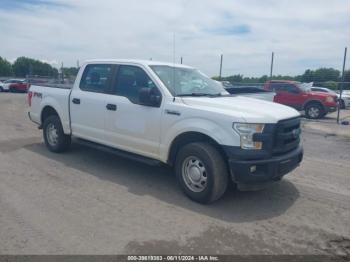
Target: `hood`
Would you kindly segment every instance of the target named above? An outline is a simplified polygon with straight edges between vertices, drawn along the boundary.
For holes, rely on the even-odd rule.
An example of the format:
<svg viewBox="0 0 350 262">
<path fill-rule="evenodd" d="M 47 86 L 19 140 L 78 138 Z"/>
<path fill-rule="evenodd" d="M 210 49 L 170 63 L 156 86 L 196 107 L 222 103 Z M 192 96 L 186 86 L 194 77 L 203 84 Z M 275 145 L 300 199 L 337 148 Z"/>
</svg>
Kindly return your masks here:
<svg viewBox="0 0 350 262">
<path fill-rule="evenodd" d="M 183 102 L 187 105 L 200 109 L 218 113 L 223 114 L 234 117 L 240 117 L 245 121 L 249 123 L 275 123 L 281 120 L 300 116 L 299 112 L 292 108 L 287 106 L 282 105 L 277 103 L 265 101 L 258 99 L 250 98 L 242 96 L 229 96 L 227 97 L 182 97 Z"/>
<path fill-rule="evenodd" d="M 329 96 L 336 97 L 337 95 L 336 93 L 332 94 L 334 93 L 321 92 L 317 91 L 309 91 L 308 94 L 314 96 L 325 98 Z"/>
</svg>

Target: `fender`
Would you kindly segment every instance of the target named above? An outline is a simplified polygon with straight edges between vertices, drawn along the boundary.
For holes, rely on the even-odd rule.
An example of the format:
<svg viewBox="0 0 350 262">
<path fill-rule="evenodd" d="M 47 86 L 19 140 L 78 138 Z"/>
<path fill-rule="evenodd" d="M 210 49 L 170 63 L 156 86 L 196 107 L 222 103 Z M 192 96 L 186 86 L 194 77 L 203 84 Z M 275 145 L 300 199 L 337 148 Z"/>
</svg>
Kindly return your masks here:
<svg viewBox="0 0 350 262">
<path fill-rule="evenodd" d="M 211 138 L 215 141 L 220 145 L 240 146 L 240 138 L 238 134 L 232 129 L 232 126 L 229 126 L 225 129 L 221 126 L 214 122 L 207 119 L 199 118 L 188 118 L 176 123 L 168 129 L 169 131 L 162 137 L 160 145 L 160 155 L 161 161 L 166 162 L 168 158 L 170 151 L 171 146 L 173 142 L 179 135 L 190 132 L 197 132 L 207 136 Z"/>
<path fill-rule="evenodd" d="M 325 108 L 324 104 L 322 100 L 313 98 L 310 98 L 308 99 L 304 102 L 302 106 L 302 110 L 304 110 L 306 105 L 306 104 L 314 102 L 316 103 L 320 103 L 322 106 L 323 110 L 325 110 Z"/>
<path fill-rule="evenodd" d="M 65 134 L 71 134 L 70 123 L 69 119 L 68 118 L 69 115 L 68 112 L 63 112 L 65 111 L 59 103 L 53 98 L 49 96 L 47 96 L 41 101 L 40 106 L 40 122 L 43 110 L 46 106 L 49 106 L 56 110 L 57 113 L 60 118 L 62 124 L 63 130 Z"/>
</svg>

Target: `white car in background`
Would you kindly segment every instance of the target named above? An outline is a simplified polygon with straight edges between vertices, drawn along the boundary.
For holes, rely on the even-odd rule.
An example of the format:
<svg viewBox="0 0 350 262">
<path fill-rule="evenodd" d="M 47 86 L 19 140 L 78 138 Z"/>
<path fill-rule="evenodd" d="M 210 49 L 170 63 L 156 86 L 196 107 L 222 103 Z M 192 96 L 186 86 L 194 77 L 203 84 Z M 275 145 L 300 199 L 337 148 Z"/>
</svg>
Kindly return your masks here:
<svg viewBox="0 0 350 262">
<path fill-rule="evenodd" d="M 8 92 L 9 90 L 10 85 L 14 82 L 11 81 L 14 79 L 8 79 L 10 80 L 6 80 L 0 84 L 1 88 L 0 89 L 1 92 Z"/>
<path fill-rule="evenodd" d="M 340 100 L 340 94 L 330 89 L 322 87 L 312 87 L 311 90 L 313 91 L 320 92 L 324 92 L 334 94 L 336 94 L 339 100 L 340 107 L 343 109 L 350 107 L 350 90 L 343 90 L 342 94 L 342 98 Z"/>
<path fill-rule="evenodd" d="M 340 98 L 340 94 L 337 94 L 337 95 L 340 100 L 340 105 L 342 109 L 349 108 L 350 108 L 350 90 L 343 90 L 341 100 Z"/>
<path fill-rule="evenodd" d="M 25 79 L 9 79 L 5 81 L 0 84 L 1 88 L 0 87 L 0 92 L 6 92 L 10 91 L 10 88 L 12 84 L 17 84 L 25 81 Z"/>
</svg>

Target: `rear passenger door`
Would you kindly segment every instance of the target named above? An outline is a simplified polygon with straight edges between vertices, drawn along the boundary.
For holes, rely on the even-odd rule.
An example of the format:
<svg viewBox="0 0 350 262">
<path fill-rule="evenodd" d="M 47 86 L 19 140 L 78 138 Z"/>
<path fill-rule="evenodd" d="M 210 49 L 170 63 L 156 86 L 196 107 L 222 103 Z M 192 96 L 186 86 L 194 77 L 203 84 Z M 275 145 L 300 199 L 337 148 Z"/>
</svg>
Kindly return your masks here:
<svg viewBox="0 0 350 262">
<path fill-rule="evenodd" d="M 141 88 L 149 88 L 161 96 L 161 94 L 155 83 L 143 68 L 135 65 L 119 65 L 117 71 L 116 78 L 113 84 L 112 93 L 107 99 L 107 103 L 112 108 L 107 111 L 105 123 L 106 123 L 106 139 L 110 145 L 131 152 L 154 158 L 159 158 L 159 153 L 160 133 L 161 105 L 157 107 L 141 105 L 139 102 L 139 92 Z"/>
<path fill-rule="evenodd" d="M 271 83 L 270 90 L 275 92 L 276 93 L 274 101 L 278 103 L 279 103 L 297 108 L 298 106 L 298 99 L 299 95 L 298 90 L 294 85 L 287 83 Z"/>
<path fill-rule="evenodd" d="M 95 142 L 105 144 L 105 125 L 106 103 L 109 91 L 111 87 L 111 83 L 115 69 L 115 66 L 110 64 L 90 64 L 85 67 L 80 83 L 72 89 L 69 104 L 70 102 L 70 108 L 71 126 L 73 135 Z"/>
<path fill-rule="evenodd" d="M 289 83 L 285 83 L 284 86 L 285 93 L 288 103 L 288 105 L 298 110 L 301 110 L 303 102 L 302 99 L 300 91 L 294 84 Z"/>
</svg>

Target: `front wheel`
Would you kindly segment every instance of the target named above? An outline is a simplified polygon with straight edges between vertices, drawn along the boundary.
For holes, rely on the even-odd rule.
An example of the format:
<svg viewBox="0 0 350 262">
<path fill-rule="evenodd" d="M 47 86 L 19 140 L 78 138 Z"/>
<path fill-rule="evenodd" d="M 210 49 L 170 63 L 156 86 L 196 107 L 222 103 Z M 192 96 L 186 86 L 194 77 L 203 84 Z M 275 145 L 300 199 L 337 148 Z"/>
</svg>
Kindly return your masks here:
<svg viewBox="0 0 350 262">
<path fill-rule="evenodd" d="M 321 105 L 314 103 L 310 104 L 305 107 L 305 113 L 307 118 L 312 119 L 318 119 L 325 115 L 325 113 Z"/>
<path fill-rule="evenodd" d="M 65 151 L 68 149 L 71 143 L 71 136 L 69 135 L 65 135 L 63 129 L 60 119 L 57 115 L 52 115 L 54 116 L 50 116 L 44 120 L 43 129 L 43 135 L 45 143 L 45 144 L 50 151 L 57 153 Z"/>
<path fill-rule="evenodd" d="M 191 199 L 197 202 L 207 204 L 219 199 L 225 192 L 228 184 L 228 173 L 227 166 L 222 156 L 214 146 L 208 143 L 198 142 L 188 144 L 181 148 L 176 158 L 175 167 L 176 176 L 181 187 L 185 194 Z"/>
<path fill-rule="evenodd" d="M 4 92 L 3 86 L 2 88 L 0 85 L 0 92 Z"/>
</svg>

